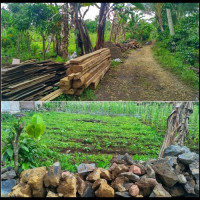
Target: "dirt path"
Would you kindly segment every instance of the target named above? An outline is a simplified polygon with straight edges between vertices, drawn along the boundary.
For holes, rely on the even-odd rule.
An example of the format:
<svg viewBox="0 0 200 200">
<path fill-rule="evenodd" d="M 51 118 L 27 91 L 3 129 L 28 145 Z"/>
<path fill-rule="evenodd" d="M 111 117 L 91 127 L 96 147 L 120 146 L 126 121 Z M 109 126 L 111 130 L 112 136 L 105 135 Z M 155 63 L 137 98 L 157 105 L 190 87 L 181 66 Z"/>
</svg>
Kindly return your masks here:
<svg viewBox="0 0 200 200">
<path fill-rule="evenodd" d="M 143 48 L 135 50 L 131 53 L 124 63 L 114 68 L 110 69 L 108 73 L 106 74 L 99 87 L 95 93 L 96 101 L 146 101 L 194 101 L 196 96 L 198 98 L 199 94 L 179 80 L 178 78 L 171 73 L 160 66 L 155 60 L 152 55 L 151 49 L 152 45 L 144 46 Z"/>
</svg>

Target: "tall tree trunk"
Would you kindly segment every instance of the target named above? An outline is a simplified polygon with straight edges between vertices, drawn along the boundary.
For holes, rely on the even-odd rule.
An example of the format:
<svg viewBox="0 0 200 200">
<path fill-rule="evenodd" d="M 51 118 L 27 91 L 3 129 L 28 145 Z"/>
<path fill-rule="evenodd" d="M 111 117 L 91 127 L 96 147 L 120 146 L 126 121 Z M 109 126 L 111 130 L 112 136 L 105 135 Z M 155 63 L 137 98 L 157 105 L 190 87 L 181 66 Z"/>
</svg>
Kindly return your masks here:
<svg viewBox="0 0 200 200">
<path fill-rule="evenodd" d="M 45 53 L 48 53 L 50 49 L 50 47 L 52 40 L 53 36 L 52 33 L 49 37 L 48 35 L 48 43 L 47 47 L 45 51 Z"/>
<path fill-rule="evenodd" d="M 75 34 L 76 48 L 77 54 L 78 56 L 82 55 L 86 53 L 89 53 L 93 51 L 93 49 L 88 32 L 86 27 L 84 23 L 81 18 L 78 17 L 79 8 L 79 4 L 77 3 L 70 3 L 71 12 L 72 16 L 72 21 L 75 27 Z"/>
<path fill-rule="evenodd" d="M 110 43 L 112 38 L 114 27 L 115 27 L 116 19 L 116 14 L 114 11 L 113 19 L 110 31 L 109 38 Z"/>
<path fill-rule="evenodd" d="M 13 147 L 14 163 L 14 169 L 17 175 L 18 173 L 18 168 L 19 152 L 19 144 L 20 136 L 24 127 L 24 123 L 22 123 L 22 125 L 21 123 L 17 129 L 16 128 L 16 133 L 15 135 L 12 143 Z"/>
<path fill-rule="evenodd" d="M 101 6 L 99 16 L 99 22 L 97 31 L 97 35 L 96 50 L 101 49 L 99 48 L 103 48 L 104 44 L 104 36 L 106 21 L 106 17 L 109 7 L 109 3 L 101 3 Z"/>
<path fill-rule="evenodd" d="M 167 8 L 166 10 L 167 12 L 168 24 L 170 32 L 170 35 L 174 35 L 175 34 L 174 31 L 173 23 L 170 9 Z"/>
<path fill-rule="evenodd" d="M 68 40 L 69 36 L 69 25 L 68 20 L 69 22 L 68 7 L 68 3 L 64 3 L 64 5 L 62 7 L 62 13 L 63 11 L 62 18 L 62 31 L 61 29 L 62 42 L 61 46 L 62 50 L 62 55 L 63 59 L 67 58 L 68 54 L 69 38 Z"/>
<path fill-rule="evenodd" d="M 43 60 L 45 60 L 45 47 L 46 39 L 44 34 L 42 34 L 43 44 Z"/>
<path fill-rule="evenodd" d="M 193 111 L 193 103 L 191 102 L 185 102 L 181 103 L 176 103 L 175 107 L 171 114 L 170 115 L 167 120 L 167 130 L 163 144 L 159 154 L 159 157 L 162 157 L 164 152 L 164 149 L 173 144 L 177 144 L 181 146 L 184 146 L 184 143 L 186 135 L 188 132 L 188 120 Z M 176 135 L 177 133 L 177 137 Z"/>
<path fill-rule="evenodd" d="M 158 21 L 160 28 L 161 32 L 163 32 L 164 31 L 163 26 L 162 18 L 160 17 L 159 16 Z"/>
</svg>

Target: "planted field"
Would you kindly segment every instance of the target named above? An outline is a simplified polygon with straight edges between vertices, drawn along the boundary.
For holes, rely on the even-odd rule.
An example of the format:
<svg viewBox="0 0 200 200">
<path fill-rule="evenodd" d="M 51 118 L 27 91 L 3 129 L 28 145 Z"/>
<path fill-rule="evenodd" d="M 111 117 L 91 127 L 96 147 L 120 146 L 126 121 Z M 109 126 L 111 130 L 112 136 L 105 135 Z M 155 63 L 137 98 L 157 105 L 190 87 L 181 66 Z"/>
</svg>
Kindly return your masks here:
<svg viewBox="0 0 200 200">
<path fill-rule="evenodd" d="M 41 137 L 39 141 L 33 142 L 33 144 L 27 142 L 28 138 L 24 128 L 21 138 L 20 144 L 22 158 L 21 164 L 22 170 L 30 167 L 49 166 L 56 161 L 60 161 L 63 169 L 74 172 L 79 164 L 85 162 L 87 163 L 94 162 L 100 167 L 105 168 L 109 166 L 109 162 L 113 155 L 129 153 L 136 160 L 146 160 L 152 158 L 157 158 L 165 136 L 167 119 L 172 109 L 172 105 L 165 103 L 154 103 L 138 105 L 134 103 L 107 102 L 86 102 L 81 106 L 81 102 L 68 102 L 64 104 L 60 102 L 55 103 L 45 103 L 44 107 L 48 108 L 48 112 L 40 108 L 41 113 L 46 126 L 45 132 Z M 194 151 L 198 152 L 198 145 L 199 139 L 198 132 L 199 128 L 198 119 L 199 112 L 198 105 L 194 105 L 194 111 L 189 122 L 189 133 L 185 144 Z M 8 137 L 11 128 L 17 119 L 12 115 L 6 114 L 2 114 L 2 140 Z M 30 123 L 33 112 L 25 112 L 23 119 L 26 125 Z M 6 161 L 6 165 L 13 166 L 13 159 Z"/>
<path fill-rule="evenodd" d="M 163 140 L 164 133 L 157 133 L 155 129 L 149 126 L 142 124 L 139 120 L 132 117 L 106 116 L 97 116 L 81 114 L 72 114 L 50 112 L 42 114 L 43 118 L 46 124 L 46 130 L 39 142 L 41 155 L 37 158 L 36 165 L 40 166 L 44 165 L 49 166 L 54 162 L 59 160 L 62 164 L 62 168 L 72 171 L 76 171 L 76 166 L 83 162 L 96 162 L 99 167 L 106 167 L 113 154 L 124 154 L 127 152 L 132 155 L 134 159 L 140 159 L 145 160 L 149 158 L 155 158 L 158 156 L 159 150 Z M 12 119 L 3 121 L 2 126 L 2 140 L 6 135 L 9 130 L 8 130 L 12 123 Z M 31 117 L 31 113 L 28 113 L 24 118 L 25 123 L 29 122 Z"/>
</svg>

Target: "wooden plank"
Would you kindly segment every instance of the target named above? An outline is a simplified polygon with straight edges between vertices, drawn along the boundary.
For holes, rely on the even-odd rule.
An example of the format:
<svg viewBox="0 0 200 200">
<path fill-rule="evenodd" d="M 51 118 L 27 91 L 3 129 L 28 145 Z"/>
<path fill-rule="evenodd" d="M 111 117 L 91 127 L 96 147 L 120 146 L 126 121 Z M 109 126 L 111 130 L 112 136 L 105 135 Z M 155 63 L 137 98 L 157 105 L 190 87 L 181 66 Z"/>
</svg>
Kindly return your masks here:
<svg viewBox="0 0 200 200">
<path fill-rule="evenodd" d="M 68 90 L 64 90 L 63 93 L 66 94 L 74 95 L 77 89 L 72 88 Z"/>
<path fill-rule="evenodd" d="M 99 83 L 102 79 L 106 73 L 109 69 L 110 67 L 110 63 L 102 72 L 99 76 L 100 77 L 96 77 L 96 79 L 94 79 L 91 83 L 91 87 L 94 91 L 96 89 Z"/>
<path fill-rule="evenodd" d="M 57 97 L 61 95 L 62 94 L 62 90 L 60 89 L 57 90 L 51 93 L 39 100 L 40 101 L 48 101 L 52 100 Z"/>
<path fill-rule="evenodd" d="M 61 79 L 60 82 L 60 86 L 63 85 L 71 85 L 72 81 L 67 78 L 69 77 L 65 77 Z"/>
<path fill-rule="evenodd" d="M 86 62 L 87 63 L 82 63 L 78 65 L 72 65 L 71 63 L 70 68 L 73 73 L 82 72 L 84 70 L 86 70 L 92 67 L 98 63 L 102 61 L 101 60 L 105 58 L 106 57 L 112 56 L 109 54 L 111 53 L 107 53 L 100 55 L 96 57 L 90 58 L 91 59 Z"/>
<path fill-rule="evenodd" d="M 85 88 L 87 88 L 91 83 L 91 82 L 95 80 L 102 71 L 106 68 L 108 64 L 107 65 L 106 63 L 105 68 L 99 68 L 101 69 L 97 71 L 95 75 L 88 80 L 86 80 L 88 81 L 84 83 Z M 110 61 L 109 60 L 109 62 L 110 62 Z"/>
<path fill-rule="evenodd" d="M 107 50 L 107 48 L 104 48 L 100 49 L 91 53 L 83 55 L 83 56 L 78 57 L 74 59 L 71 59 L 70 61 L 70 65 L 72 63 L 76 63 L 76 64 L 80 63 L 89 58 L 96 55 L 101 53 L 102 52 Z"/>
<path fill-rule="evenodd" d="M 71 85 L 60 85 L 60 89 L 65 90 L 69 90 L 71 87 Z"/>
<path fill-rule="evenodd" d="M 69 67 L 66 71 L 66 75 L 68 76 L 68 75 L 72 74 L 72 72 L 70 68 Z"/>
<path fill-rule="evenodd" d="M 83 85 L 82 87 L 77 89 L 75 93 L 75 95 L 79 95 L 78 96 L 82 94 L 85 89 L 85 87 Z"/>
<path fill-rule="evenodd" d="M 71 73 L 73 74 L 70 74 L 67 76 L 69 80 L 72 80 L 74 77 L 75 73 Z"/>
</svg>

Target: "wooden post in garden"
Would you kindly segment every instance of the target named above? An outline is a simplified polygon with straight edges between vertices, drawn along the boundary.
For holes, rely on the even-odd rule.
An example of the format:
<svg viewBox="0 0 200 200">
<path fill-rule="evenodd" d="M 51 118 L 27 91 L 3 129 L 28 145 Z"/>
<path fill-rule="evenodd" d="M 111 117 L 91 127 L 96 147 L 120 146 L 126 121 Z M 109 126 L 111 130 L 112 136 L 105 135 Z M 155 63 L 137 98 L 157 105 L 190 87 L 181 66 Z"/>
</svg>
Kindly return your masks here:
<svg viewBox="0 0 200 200">
<path fill-rule="evenodd" d="M 176 103 L 174 109 L 170 115 L 167 120 L 167 130 L 163 144 L 159 154 L 159 157 L 162 157 L 164 152 L 164 149 L 173 144 L 178 144 L 176 145 L 184 146 L 184 143 L 186 135 L 188 132 L 188 120 L 193 111 L 193 103 L 191 102 L 183 102 L 181 103 Z M 177 133 L 177 137 L 176 135 Z"/>
</svg>

